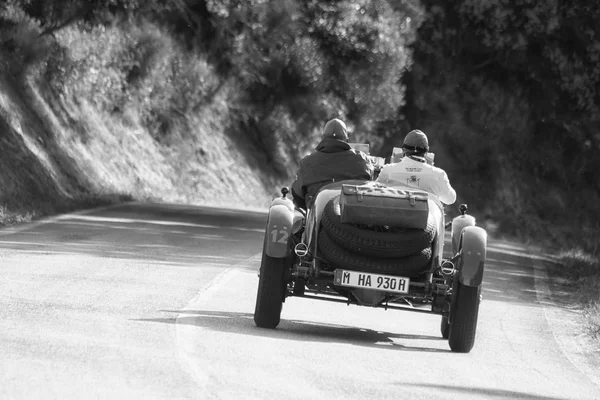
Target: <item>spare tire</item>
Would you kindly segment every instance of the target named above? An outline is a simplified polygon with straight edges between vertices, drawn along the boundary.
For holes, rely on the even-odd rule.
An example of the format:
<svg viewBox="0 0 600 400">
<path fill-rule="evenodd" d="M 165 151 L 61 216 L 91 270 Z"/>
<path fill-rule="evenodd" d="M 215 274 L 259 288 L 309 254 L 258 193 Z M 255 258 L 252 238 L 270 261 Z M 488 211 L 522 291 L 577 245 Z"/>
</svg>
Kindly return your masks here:
<svg viewBox="0 0 600 400">
<path fill-rule="evenodd" d="M 327 232 L 320 231 L 318 241 L 318 255 L 335 266 L 346 269 L 367 272 L 378 273 L 390 275 L 412 277 L 417 276 L 427 271 L 432 255 L 431 247 L 423 249 L 418 254 L 400 258 L 383 258 L 369 257 L 359 254 L 353 253 L 339 246 L 332 240 Z"/>
<path fill-rule="evenodd" d="M 436 230 L 436 222 L 434 217 L 430 215 L 425 229 L 415 229 L 411 228 L 382 230 L 382 227 L 365 228 L 355 225 L 341 222 L 341 214 L 338 196 L 326 204 L 321 221 L 323 228 L 334 242 L 345 249 L 355 253 L 373 257 L 386 258 L 396 258 L 417 255 L 425 248 L 429 248 L 435 236 Z"/>
</svg>

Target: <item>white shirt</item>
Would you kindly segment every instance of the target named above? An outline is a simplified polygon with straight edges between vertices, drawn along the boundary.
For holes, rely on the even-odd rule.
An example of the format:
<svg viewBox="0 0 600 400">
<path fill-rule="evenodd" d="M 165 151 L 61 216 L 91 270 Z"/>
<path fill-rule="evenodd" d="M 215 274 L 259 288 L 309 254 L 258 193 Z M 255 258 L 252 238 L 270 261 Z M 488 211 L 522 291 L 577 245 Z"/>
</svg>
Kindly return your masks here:
<svg viewBox="0 0 600 400">
<path fill-rule="evenodd" d="M 450 184 L 449 180 L 445 171 L 436 167 L 405 155 L 400 162 L 386 165 L 382 168 L 377 179 L 378 182 L 391 186 L 401 186 L 414 188 L 426 191 L 434 195 L 442 202 L 446 204 L 453 204 L 456 200 L 456 193 Z"/>
</svg>

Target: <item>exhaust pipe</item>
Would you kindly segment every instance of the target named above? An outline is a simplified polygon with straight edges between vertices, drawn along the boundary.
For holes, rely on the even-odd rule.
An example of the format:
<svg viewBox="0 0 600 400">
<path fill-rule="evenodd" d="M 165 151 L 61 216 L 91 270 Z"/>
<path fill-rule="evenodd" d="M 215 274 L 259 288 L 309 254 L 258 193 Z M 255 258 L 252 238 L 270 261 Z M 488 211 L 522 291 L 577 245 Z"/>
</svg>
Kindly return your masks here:
<svg viewBox="0 0 600 400">
<path fill-rule="evenodd" d="M 294 253 L 299 257 L 303 257 L 307 255 L 309 250 L 307 245 L 306 244 L 301 242 L 296 245 L 294 249 Z"/>
<path fill-rule="evenodd" d="M 440 267 L 442 274 L 448 276 L 453 275 L 456 270 L 454 263 L 450 261 L 444 261 Z"/>
</svg>

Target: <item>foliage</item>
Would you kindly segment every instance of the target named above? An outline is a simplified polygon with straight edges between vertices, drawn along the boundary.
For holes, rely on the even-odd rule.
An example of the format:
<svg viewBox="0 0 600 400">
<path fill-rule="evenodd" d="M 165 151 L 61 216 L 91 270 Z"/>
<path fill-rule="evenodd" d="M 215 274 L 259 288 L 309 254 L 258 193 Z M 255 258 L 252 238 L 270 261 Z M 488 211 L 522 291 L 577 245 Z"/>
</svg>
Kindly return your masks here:
<svg viewBox="0 0 600 400">
<path fill-rule="evenodd" d="M 232 125 L 247 131 L 255 144 L 273 143 L 265 148 L 272 166 L 282 176 L 287 175 L 307 145 L 315 145 L 320 127 L 328 118 L 343 117 L 357 133 L 356 140 L 379 141 L 369 134 L 387 121 L 395 119 L 403 102 L 402 71 L 411 60 L 405 44 L 414 39 L 414 29 L 408 29 L 416 7 L 394 0 L 372 3 L 367 1 L 217 0 L 180 0 L 174 1 L 104 0 L 93 2 L 82 0 L 11 0 L 19 11 L 36 22 L 39 35 L 51 41 L 52 56 L 45 64 L 44 80 L 64 95 L 84 99 L 109 112 L 135 107 L 155 136 L 164 136 L 171 124 L 185 124 L 186 116 L 195 112 L 224 81 L 236 80 L 240 92 L 230 99 L 232 109 L 241 111 L 232 119 Z M 286 143 L 304 143 L 295 148 Z"/>
<path fill-rule="evenodd" d="M 596 23 L 600 15 L 600 3 L 569 0 L 456 1 L 278 0 L 6 0 L 0 10 L 0 71 L 18 77 L 33 76 L 50 86 L 59 98 L 90 102 L 103 112 L 138 117 L 153 137 L 164 144 L 194 133 L 189 121 L 216 98 L 226 102 L 230 126 L 222 130 L 240 132 L 264 154 L 265 168 L 282 177 L 290 176 L 299 158 L 314 147 L 325 120 L 336 116 L 345 119 L 352 130 L 352 140 L 370 143 L 375 153 L 386 156 L 411 127 L 427 131 L 439 165 L 447 170 L 462 199 L 486 217 L 499 218 L 504 231 L 572 240 L 600 231 L 598 222 L 587 216 L 600 214 L 600 183 L 595 172 L 600 169 L 600 84 L 600 30 Z"/>
<path fill-rule="evenodd" d="M 22 214 L 18 212 L 14 212 L 5 205 L 4 206 L 0 205 L 0 227 L 4 226 L 17 224 L 31 222 L 35 214 L 28 212 Z"/>
<path fill-rule="evenodd" d="M 18 6 L 16 1 L 6 1 L 0 8 L 0 72 L 10 75 L 18 79 L 22 79 L 29 74 L 33 73 L 36 68 L 48 57 L 51 48 L 48 40 L 40 38 L 41 28 L 38 22 L 27 14 Z"/>
<path fill-rule="evenodd" d="M 579 248 L 569 250 L 561 252 L 558 257 L 558 260 L 565 266 L 564 270 L 573 280 L 581 280 L 595 276 L 600 276 L 600 259 L 592 254 L 586 252 Z"/>
<path fill-rule="evenodd" d="M 77 99 L 85 99 L 106 112 L 123 112 L 127 109 L 133 109 L 154 137 L 161 141 L 179 126 L 186 132 L 188 116 L 198 109 L 218 84 L 215 74 L 201 55 L 185 51 L 181 45 L 158 26 L 146 20 L 131 24 L 126 20 L 118 20 L 107 26 L 81 23 L 77 26 L 66 28 L 56 34 L 58 50 L 48 62 L 44 78 L 57 93 Z"/>
<path fill-rule="evenodd" d="M 207 1 L 207 9 L 213 26 L 219 27 L 213 39 L 229 52 L 224 63 L 230 67 L 230 73 L 238 79 L 243 93 L 239 100 L 249 110 L 240 120 L 241 126 L 251 134 L 257 144 L 264 141 L 255 135 L 267 137 L 266 142 L 273 143 L 271 158 L 278 165 L 277 170 L 283 174 L 291 167 L 285 154 L 290 154 L 294 161 L 300 155 L 285 143 L 303 142 L 313 144 L 317 140 L 318 130 L 327 119 L 337 116 L 345 119 L 358 131 L 357 140 L 372 140 L 369 134 L 379 123 L 395 116 L 403 101 L 402 85 L 399 80 L 402 70 L 409 60 L 404 44 L 406 34 L 406 15 L 391 6 L 392 2 L 343 1 L 339 2 L 295 1 L 214 1 Z M 291 115 L 294 122 L 272 123 L 275 115 Z M 274 127 L 284 125 L 286 130 L 271 131 Z M 281 153 L 280 148 L 288 149 L 291 153 Z"/>
<path fill-rule="evenodd" d="M 600 181 L 594 176 L 600 165 L 600 158 L 594 156 L 600 148 L 600 96 L 599 31 L 596 22 L 600 15 L 600 5 L 593 2 L 559 1 L 535 2 L 526 0 L 485 2 L 470 0 L 455 2 L 425 0 L 427 18 L 418 30 L 419 40 L 414 43 L 414 62 L 411 72 L 415 100 L 403 111 L 414 117 L 412 124 L 432 133 L 434 143 L 445 148 L 452 159 L 451 175 L 468 179 L 455 181 L 460 193 L 495 217 L 505 219 L 503 227 L 513 233 L 548 233 L 553 226 L 569 226 L 576 220 L 598 231 L 600 226 L 588 217 L 599 213 Z M 532 222 L 524 227 L 523 220 Z M 537 192 L 546 196 L 532 196 Z"/>
<path fill-rule="evenodd" d="M 555 268 L 555 272 L 564 277 L 568 278 L 573 284 L 576 291 L 574 296 L 576 301 L 583 306 L 586 327 L 591 336 L 600 339 L 600 261 L 597 255 L 594 255 L 579 248 L 575 248 L 570 250 L 561 252 L 558 256 L 559 268 Z"/>
</svg>

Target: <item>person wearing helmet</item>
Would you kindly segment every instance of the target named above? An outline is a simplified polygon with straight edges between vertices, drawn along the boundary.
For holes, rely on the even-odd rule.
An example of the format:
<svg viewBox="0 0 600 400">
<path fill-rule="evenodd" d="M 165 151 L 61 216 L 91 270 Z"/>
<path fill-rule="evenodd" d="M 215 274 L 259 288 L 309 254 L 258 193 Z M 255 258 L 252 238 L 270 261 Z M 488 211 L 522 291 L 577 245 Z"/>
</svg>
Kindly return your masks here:
<svg viewBox="0 0 600 400">
<path fill-rule="evenodd" d="M 322 140 L 317 146 L 314 152 L 301 159 L 295 181 L 292 185 L 292 194 L 294 202 L 298 207 L 305 209 L 310 208 L 319 189 L 326 184 L 342 180 L 359 179 L 370 180 L 372 175 L 371 165 L 366 154 L 353 149 L 348 143 L 348 134 L 346 125 L 341 119 L 332 119 L 326 123 L 323 131 Z"/>
<path fill-rule="evenodd" d="M 424 190 L 434 195 L 440 201 L 445 204 L 453 204 L 456 200 L 456 192 L 452 187 L 445 171 L 428 163 L 425 156 L 429 150 L 429 146 L 427 137 L 421 130 L 412 130 L 405 137 L 402 147 L 404 155 L 402 159 L 398 162 L 393 164 L 389 164 L 383 167 L 377 179 L 378 182 L 391 186 L 406 186 L 419 189 Z"/>
</svg>

